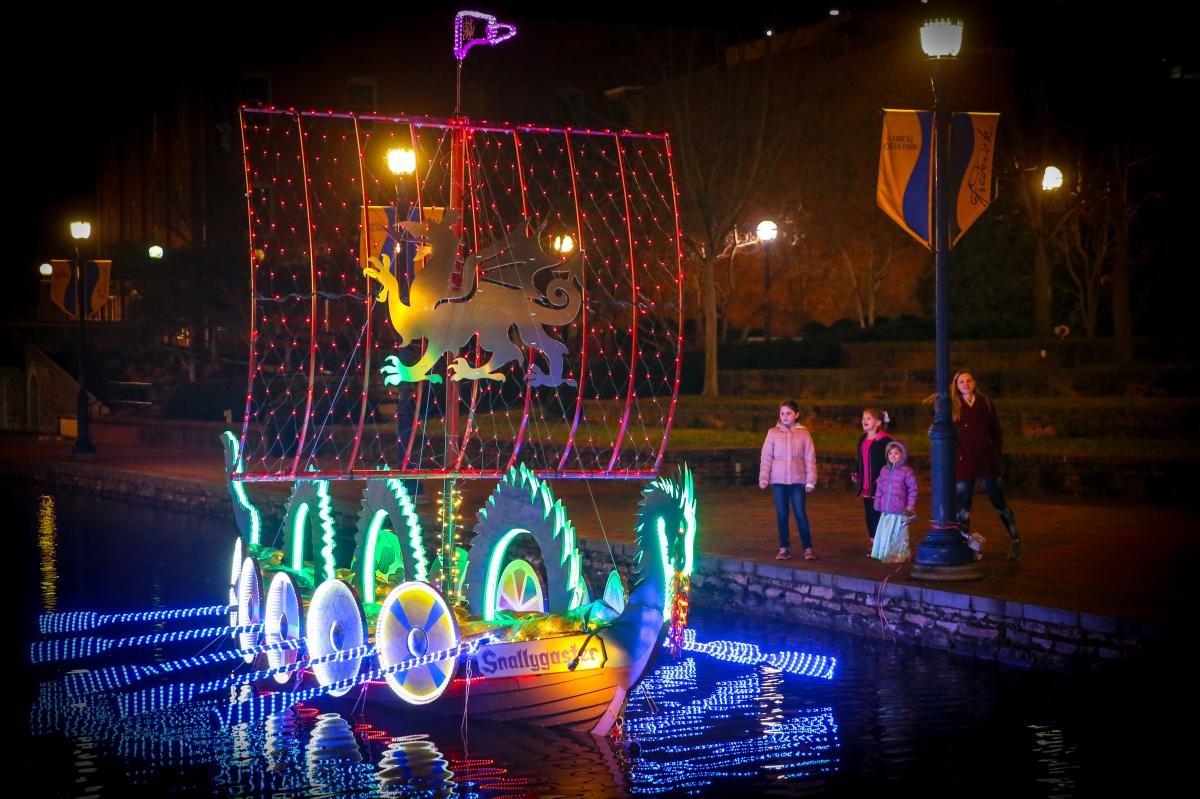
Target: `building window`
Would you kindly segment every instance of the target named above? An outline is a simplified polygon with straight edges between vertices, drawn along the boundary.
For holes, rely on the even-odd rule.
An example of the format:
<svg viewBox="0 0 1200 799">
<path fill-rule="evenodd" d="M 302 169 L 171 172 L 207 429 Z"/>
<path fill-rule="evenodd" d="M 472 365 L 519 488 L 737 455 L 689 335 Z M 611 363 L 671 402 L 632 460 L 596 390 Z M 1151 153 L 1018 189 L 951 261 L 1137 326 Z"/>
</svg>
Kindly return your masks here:
<svg viewBox="0 0 1200 799">
<path fill-rule="evenodd" d="M 352 111 L 360 114 L 373 112 L 377 109 L 376 98 L 376 84 L 374 80 L 368 79 L 350 79 L 348 86 L 348 94 L 349 106 Z"/>
<path fill-rule="evenodd" d="M 244 74 L 239 81 L 239 103 L 246 105 L 271 105 L 271 83 L 269 75 L 263 74 Z"/>
</svg>

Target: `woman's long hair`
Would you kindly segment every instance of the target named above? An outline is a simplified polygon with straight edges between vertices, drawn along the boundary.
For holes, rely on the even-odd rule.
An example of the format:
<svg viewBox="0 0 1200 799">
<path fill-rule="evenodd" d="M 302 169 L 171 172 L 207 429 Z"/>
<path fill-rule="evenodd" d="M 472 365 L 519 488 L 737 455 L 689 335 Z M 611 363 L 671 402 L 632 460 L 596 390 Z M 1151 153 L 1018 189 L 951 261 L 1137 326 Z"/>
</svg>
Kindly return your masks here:
<svg viewBox="0 0 1200 799">
<path fill-rule="evenodd" d="M 960 420 L 962 403 L 962 397 L 957 388 L 957 381 L 960 376 L 967 374 L 971 376 L 973 380 L 977 380 L 975 373 L 969 369 L 962 369 L 955 373 L 950 383 L 949 392 L 951 400 L 952 412 L 952 421 L 957 422 Z M 977 398 L 983 396 L 976 390 L 975 394 Z"/>
</svg>

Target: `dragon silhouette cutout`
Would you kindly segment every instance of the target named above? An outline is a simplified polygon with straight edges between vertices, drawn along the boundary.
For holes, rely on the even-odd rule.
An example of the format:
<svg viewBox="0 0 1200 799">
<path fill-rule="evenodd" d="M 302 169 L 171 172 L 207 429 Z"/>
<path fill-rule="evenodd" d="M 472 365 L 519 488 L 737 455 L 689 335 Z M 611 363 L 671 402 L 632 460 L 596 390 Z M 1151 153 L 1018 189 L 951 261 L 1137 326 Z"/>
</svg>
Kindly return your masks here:
<svg viewBox="0 0 1200 799">
<path fill-rule="evenodd" d="M 491 355 L 487 362 L 474 367 L 461 353 L 445 369 L 451 380 L 506 380 L 502 368 L 513 362 L 523 363 L 525 349 L 541 351 L 547 360 L 548 370 L 533 362 L 532 352 L 525 379 L 532 386 L 576 385 L 576 381 L 563 377 L 563 358 L 570 350 L 549 328 L 565 326 L 578 318 L 583 302 L 582 251 L 565 260 L 545 253 L 540 245 L 543 227 L 535 229 L 527 222 L 522 232 L 467 255 L 462 264 L 462 288 L 455 288 L 454 280 L 461 241 L 455 231 L 460 213 L 449 209 L 441 220 L 405 221 L 396 225 L 418 241 L 423 240 L 424 265 L 415 275 L 405 304 L 388 254 L 369 258 L 363 274 L 381 283 L 378 299 L 387 303 L 391 323 L 402 345 L 423 338 L 428 342 L 420 359 L 408 366 L 395 355 L 388 356 L 380 370 L 386 385 L 425 381 L 441 383 L 441 376 L 430 372 L 444 352 L 456 353 L 478 335 L 480 348 Z"/>
</svg>

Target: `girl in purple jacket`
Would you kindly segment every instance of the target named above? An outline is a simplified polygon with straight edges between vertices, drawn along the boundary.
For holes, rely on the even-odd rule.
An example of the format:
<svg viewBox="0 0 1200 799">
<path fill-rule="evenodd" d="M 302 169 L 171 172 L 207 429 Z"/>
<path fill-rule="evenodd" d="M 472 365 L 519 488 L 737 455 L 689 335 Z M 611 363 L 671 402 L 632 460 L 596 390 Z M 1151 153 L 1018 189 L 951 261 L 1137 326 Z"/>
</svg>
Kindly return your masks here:
<svg viewBox="0 0 1200 799">
<path fill-rule="evenodd" d="M 876 482 L 874 508 L 881 514 L 874 541 L 871 556 L 879 561 L 892 563 L 907 561 L 909 556 L 908 522 L 914 516 L 918 490 L 918 484 L 911 467 L 906 464 L 907 454 L 902 442 L 894 440 L 887 445 L 886 452 L 887 464 L 881 469 Z"/>
</svg>

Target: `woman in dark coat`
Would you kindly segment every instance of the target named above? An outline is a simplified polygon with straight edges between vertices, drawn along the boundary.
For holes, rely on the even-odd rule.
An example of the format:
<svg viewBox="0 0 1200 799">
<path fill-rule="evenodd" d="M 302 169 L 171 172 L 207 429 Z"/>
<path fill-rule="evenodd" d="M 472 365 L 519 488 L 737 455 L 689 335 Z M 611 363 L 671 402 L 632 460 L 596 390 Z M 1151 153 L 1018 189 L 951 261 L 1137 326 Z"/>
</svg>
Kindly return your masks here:
<svg viewBox="0 0 1200 799">
<path fill-rule="evenodd" d="M 950 390 L 952 402 L 952 417 L 957 430 L 956 497 L 958 521 L 969 534 L 971 508 L 976 480 L 981 481 L 991 503 L 998 513 L 1010 537 L 1009 559 L 1019 558 L 1021 551 L 1021 543 L 1017 530 L 1014 513 L 1006 501 L 1001 481 L 1003 436 L 995 405 L 988 397 L 977 392 L 974 374 L 968 370 L 960 370 L 954 377 Z"/>
</svg>

